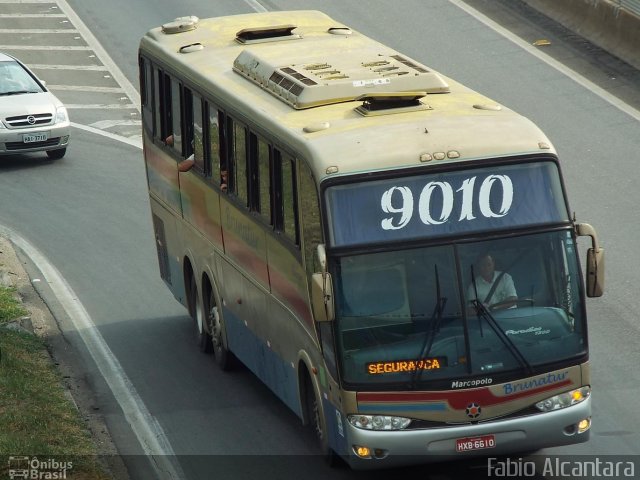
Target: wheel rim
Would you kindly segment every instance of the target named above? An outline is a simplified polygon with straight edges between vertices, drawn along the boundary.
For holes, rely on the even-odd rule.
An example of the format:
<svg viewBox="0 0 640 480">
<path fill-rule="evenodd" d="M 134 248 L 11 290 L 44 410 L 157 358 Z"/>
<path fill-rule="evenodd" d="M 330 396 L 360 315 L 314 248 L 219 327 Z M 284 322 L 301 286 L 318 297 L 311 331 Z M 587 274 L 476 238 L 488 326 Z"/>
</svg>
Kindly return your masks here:
<svg viewBox="0 0 640 480">
<path fill-rule="evenodd" d="M 216 351 L 219 351 L 222 346 L 221 339 L 221 331 L 220 318 L 217 306 L 213 306 L 210 313 L 211 319 L 211 335 L 213 344 Z"/>
<path fill-rule="evenodd" d="M 320 410 L 318 402 L 314 395 L 312 406 L 312 412 L 314 424 L 314 428 L 316 435 L 320 441 L 322 446 L 323 442 L 324 434 L 323 436 L 322 420 Z"/>
<path fill-rule="evenodd" d="M 194 287 L 193 292 L 195 299 L 195 317 L 197 332 L 202 335 L 204 331 L 203 324 L 203 311 L 202 304 L 200 298 L 198 294 L 197 288 Z"/>
</svg>

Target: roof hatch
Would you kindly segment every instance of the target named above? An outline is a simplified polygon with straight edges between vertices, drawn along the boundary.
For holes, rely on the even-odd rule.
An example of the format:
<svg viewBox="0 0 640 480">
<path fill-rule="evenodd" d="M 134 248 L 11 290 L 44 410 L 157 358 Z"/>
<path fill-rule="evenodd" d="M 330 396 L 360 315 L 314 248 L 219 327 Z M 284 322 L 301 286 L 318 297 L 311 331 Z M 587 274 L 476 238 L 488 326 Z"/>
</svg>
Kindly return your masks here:
<svg viewBox="0 0 640 480">
<path fill-rule="evenodd" d="M 368 58 L 355 62 L 345 59 L 355 57 L 336 54 L 326 58 L 308 62 L 285 65 L 279 64 L 265 56 L 245 49 L 234 61 L 233 69 L 294 108 L 301 109 L 353 100 L 372 93 L 426 92 L 424 94 L 446 93 L 450 91 L 448 85 L 440 75 L 415 61 L 394 52 L 390 55 L 379 54 L 373 58 Z"/>
<path fill-rule="evenodd" d="M 432 110 L 430 106 L 421 102 L 421 99 L 426 96 L 426 92 L 397 92 L 395 93 L 371 93 L 363 95 L 355 100 L 363 101 L 362 105 L 356 108 L 357 112 L 365 116 L 382 115 L 423 110 Z"/>
</svg>

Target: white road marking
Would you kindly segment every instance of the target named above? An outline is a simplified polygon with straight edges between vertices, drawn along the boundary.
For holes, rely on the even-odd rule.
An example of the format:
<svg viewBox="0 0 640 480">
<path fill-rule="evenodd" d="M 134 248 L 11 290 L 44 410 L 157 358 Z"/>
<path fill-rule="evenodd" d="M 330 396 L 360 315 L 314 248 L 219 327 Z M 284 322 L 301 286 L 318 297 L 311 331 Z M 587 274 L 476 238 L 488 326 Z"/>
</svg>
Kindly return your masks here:
<svg viewBox="0 0 640 480">
<path fill-rule="evenodd" d="M 36 14 L 14 13 L 9 14 L 0 14 L 0 18 L 63 18 L 67 16 L 63 14 Z M 21 3 L 13 1 L 14 2 L 0 2 L 1 3 Z M 27 2 L 30 3 L 32 2 Z"/>
<path fill-rule="evenodd" d="M 634 108 L 589 80 L 572 69 L 566 66 L 543 52 L 538 48 L 530 44 L 514 34 L 474 8 L 468 5 L 462 0 L 450 0 L 448 1 L 475 18 L 488 27 L 531 54 L 593 93 L 611 105 L 640 122 L 640 110 Z"/>
<path fill-rule="evenodd" d="M 26 45 L 22 44 L 18 45 L 5 44 L 0 46 L 0 50 L 24 50 L 35 51 L 39 50 L 46 51 L 92 51 L 94 47 L 90 46 L 70 46 L 62 45 L 58 46 L 36 45 Z"/>
<path fill-rule="evenodd" d="M 116 357 L 110 349 L 76 294 L 58 270 L 35 246 L 12 230 L 0 224 L 0 234 L 9 239 L 31 259 L 38 269 L 71 320 L 77 332 L 81 337 L 100 372 L 112 391 L 122 410 L 127 421 L 136 435 L 144 451 L 150 458 L 160 479 L 183 479 L 184 475 L 179 466 L 174 464 L 175 455 L 165 433 L 147 409 Z"/>
<path fill-rule="evenodd" d="M 263 6 L 258 0 L 244 0 L 247 4 L 257 12 L 261 12 L 260 13 L 269 11 L 268 10 L 268 9 Z"/>
<path fill-rule="evenodd" d="M 85 71 L 108 71 L 107 67 L 100 65 L 70 65 L 37 64 L 29 64 L 30 69 L 55 70 L 62 70 Z"/>
<path fill-rule="evenodd" d="M 0 29 L 0 33 L 30 34 L 47 34 L 70 33 L 74 33 L 74 34 L 78 33 L 77 30 L 72 29 L 67 29 Z"/>
<path fill-rule="evenodd" d="M 142 136 L 126 137 L 119 135 L 113 133 L 89 126 L 75 123 L 71 122 L 71 126 L 88 132 L 106 137 L 116 141 L 122 142 L 142 150 Z"/>
<path fill-rule="evenodd" d="M 120 87 L 110 87 L 92 86 L 70 85 L 55 85 L 47 84 L 46 86 L 49 90 L 70 91 L 86 91 L 98 93 L 124 93 L 123 89 Z"/>
<path fill-rule="evenodd" d="M 141 120 L 102 120 L 100 121 L 89 124 L 89 126 L 98 129 L 103 129 L 110 128 L 114 126 L 141 126 Z"/>
<path fill-rule="evenodd" d="M 110 109 L 108 110 L 117 109 L 134 109 L 138 112 L 139 110 L 136 105 L 131 103 L 125 104 L 71 104 L 65 103 L 65 107 L 68 109 Z"/>
<path fill-rule="evenodd" d="M 140 96 L 135 88 L 128 80 L 95 37 L 69 5 L 66 0 L 56 0 L 61 10 L 71 21 L 86 42 L 95 52 L 100 61 L 103 63 L 112 74 L 117 83 L 123 88 L 137 110 L 140 111 Z"/>
</svg>

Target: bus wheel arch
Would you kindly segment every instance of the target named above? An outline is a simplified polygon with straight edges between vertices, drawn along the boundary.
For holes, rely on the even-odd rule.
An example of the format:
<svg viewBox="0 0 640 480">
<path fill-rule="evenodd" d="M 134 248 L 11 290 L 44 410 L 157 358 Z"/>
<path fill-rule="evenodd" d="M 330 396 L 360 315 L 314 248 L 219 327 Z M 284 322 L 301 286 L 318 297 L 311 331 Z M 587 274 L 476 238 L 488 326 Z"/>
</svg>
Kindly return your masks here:
<svg viewBox="0 0 640 480">
<path fill-rule="evenodd" d="M 327 464 L 331 466 L 335 465 L 338 457 L 329 444 L 326 416 L 322 402 L 321 393 L 311 373 L 313 369 L 309 367 L 305 359 L 300 359 L 298 365 L 298 381 L 300 392 L 300 399 L 303 425 L 307 427 L 316 440 L 319 448 Z"/>
</svg>

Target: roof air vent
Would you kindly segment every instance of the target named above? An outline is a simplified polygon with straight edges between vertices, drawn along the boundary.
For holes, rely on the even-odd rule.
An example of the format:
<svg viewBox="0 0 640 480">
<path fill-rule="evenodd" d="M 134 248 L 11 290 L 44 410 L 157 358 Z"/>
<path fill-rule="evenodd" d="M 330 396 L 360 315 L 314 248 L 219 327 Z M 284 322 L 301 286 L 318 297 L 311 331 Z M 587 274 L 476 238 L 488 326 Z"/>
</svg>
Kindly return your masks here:
<svg viewBox="0 0 640 480">
<path fill-rule="evenodd" d="M 172 34 L 185 32 L 195 30 L 197 27 L 200 19 L 196 16 L 186 16 L 184 17 L 178 17 L 173 21 L 162 25 L 162 32 L 166 34 Z"/>
<path fill-rule="evenodd" d="M 298 27 L 294 25 L 280 25 L 276 26 L 252 28 L 244 29 L 236 33 L 236 41 L 242 44 L 262 43 L 263 42 L 287 40 L 300 39 L 300 35 L 291 33 Z"/>
<path fill-rule="evenodd" d="M 186 53 L 190 53 L 203 50 L 204 46 L 201 43 L 197 42 L 195 43 L 183 46 L 179 49 L 179 52 L 184 54 Z"/>
<path fill-rule="evenodd" d="M 328 29 L 328 33 L 336 35 L 350 35 L 352 34 L 352 30 L 350 28 L 346 27 L 332 27 Z"/>
</svg>

